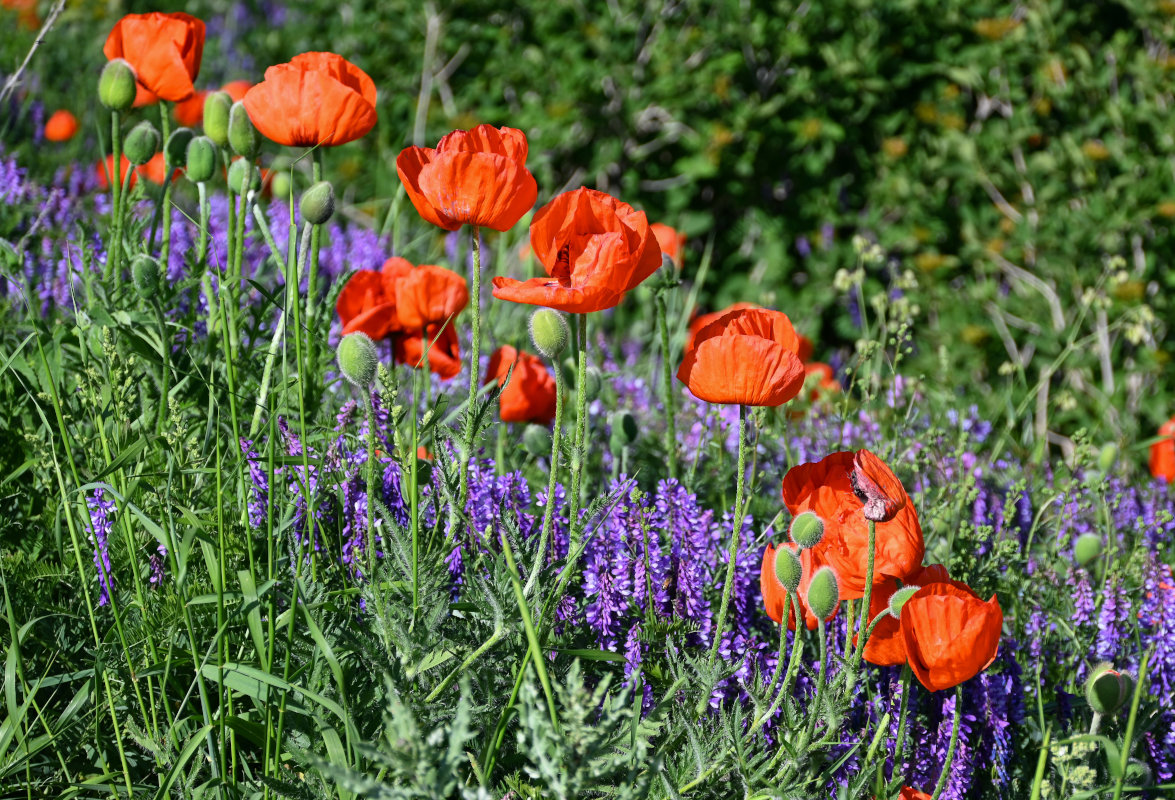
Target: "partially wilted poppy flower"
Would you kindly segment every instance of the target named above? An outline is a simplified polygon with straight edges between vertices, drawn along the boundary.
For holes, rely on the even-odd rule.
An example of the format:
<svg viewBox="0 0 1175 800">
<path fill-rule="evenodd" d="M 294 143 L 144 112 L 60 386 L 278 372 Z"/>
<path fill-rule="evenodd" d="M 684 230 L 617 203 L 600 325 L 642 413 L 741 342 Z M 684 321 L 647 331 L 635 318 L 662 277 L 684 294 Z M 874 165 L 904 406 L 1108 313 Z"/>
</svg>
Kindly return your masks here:
<svg viewBox="0 0 1175 800">
<path fill-rule="evenodd" d="M 782 483 L 783 501 L 793 515 L 812 510 L 825 521 L 825 536 L 813 551 L 838 571 L 842 599 L 862 598 L 866 581 L 868 553 L 868 525 L 863 513 L 864 504 L 853 491 L 850 475 L 854 467 L 854 452 L 842 451 L 830 455 L 818 462 L 801 464 L 789 470 Z M 906 501 L 891 521 L 878 523 L 876 533 L 875 583 L 889 577 L 905 581 L 919 570 L 924 553 L 924 543 L 918 515 L 902 489 L 901 493 Z"/>
<path fill-rule="evenodd" d="M 528 145 L 524 132 L 508 127 L 497 128 L 483 123 L 469 130 L 456 130 L 442 138 L 435 149 L 416 147 L 405 148 L 396 159 L 397 172 L 415 208 L 426 221 L 450 231 L 455 230 L 466 224 L 506 231 L 534 206 L 537 195 L 537 185 L 533 176 L 526 168 Z"/>
<path fill-rule="evenodd" d="M 776 549 L 770 542 L 766 548 L 761 566 L 760 587 L 765 607 L 769 617 L 778 624 L 782 624 L 783 608 L 783 600 L 786 595 L 786 589 L 780 582 L 775 571 Z M 797 596 L 807 629 L 812 630 L 818 628 L 818 621 L 805 600 L 812 577 L 818 569 L 827 564 L 812 557 L 810 550 L 805 550 L 799 555 L 803 570 L 798 589 Z M 788 624 L 789 629 L 796 630 L 796 611 L 793 604 L 789 603 Z M 833 609 L 826 622 L 834 618 L 839 608 L 839 603 Z M 792 541 L 779 545 L 795 550 L 797 546 Z"/>
<path fill-rule="evenodd" d="M 909 666 L 920 682 L 931 692 L 953 687 L 973 677 L 992 663 L 997 654 L 1003 619 L 1002 611 L 996 597 L 984 602 L 969 588 L 957 582 L 937 582 L 924 586 L 906 602 L 901 614 L 900 628 Z"/>
<path fill-rule="evenodd" d="M 711 403 L 759 406 L 778 406 L 794 398 L 804 386 L 804 368 L 796 353 L 798 338 L 787 315 L 768 309 L 747 309 L 727 313 L 698 332 L 692 347 L 686 350 L 677 376 L 697 398 Z"/>
<path fill-rule="evenodd" d="M 506 345 L 497 349 L 490 358 L 484 384 L 496 381 L 500 387 L 509 378 L 509 382 L 502 391 L 499 398 L 501 419 L 505 422 L 531 422 L 547 425 L 554 420 L 556 409 L 556 385 L 553 377 L 539 357 Z"/>
<path fill-rule="evenodd" d="M 396 313 L 401 329 L 408 331 L 418 331 L 429 325 L 442 324 L 458 313 L 468 305 L 469 297 L 465 279 L 451 270 L 436 265 L 420 265 L 397 277 L 394 288 Z"/>
<path fill-rule="evenodd" d="M 461 371 L 461 361 L 458 336 L 452 323 L 447 325 L 429 325 L 423 336 L 420 332 L 405 331 L 393 337 L 393 350 L 396 361 L 418 369 L 423 368 L 424 352 L 427 345 L 428 350 L 428 368 L 445 380 L 451 379 Z M 429 337 L 426 344 L 424 336 Z"/>
<path fill-rule="evenodd" d="M 605 193 L 582 187 L 559 195 L 535 214 L 530 230 L 531 247 L 548 276 L 523 281 L 502 277 L 493 278 L 493 296 L 502 300 L 546 307 L 571 313 L 588 313 L 614 307 L 622 301 L 626 293 L 641 283 L 660 267 L 662 261 L 660 248 L 648 225 L 645 214 Z"/>
<path fill-rule="evenodd" d="M 1158 434 L 1164 438 L 1152 444 L 1150 448 L 1149 465 L 1151 473 L 1154 477 L 1163 479 L 1168 483 L 1175 483 L 1175 416 L 1159 428 Z"/>
<path fill-rule="evenodd" d="M 866 642 L 863 654 L 864 659 L 870 663 L 880 666 L 896 666 L 906 663 L 907 657 L 905 647 L 901 636 L 899 619 L 887 614 L 879 622 Z M 893 595 L 899 588 L 897 581 L 891 578 L 887 578 L 873 586 L 870 601 L 869 617 L 870 621 L 886 610 Z M 906 586 L 925 586 L 932 583 L 951 582 L 946 568 L 942 565 L 932 565 L 920 569 L 909 577 Z"/>
<path fill-rule="evenodd" d="M 676 266 L 680 267 L 686 238 L 684 234 L 669 226 L 662 223 L 654 223 L 649 226 L 656 239 L 663 255 L 671 260 Z"/>
<path fill-rule="evenodd" d="M 75 116 L 67 110 L 62 109 L 54 112 L 45 123 L 44 135 L 47 140 L 55 142 L 67 141 L 75 136 L 79 129 L 79 124 Z"/>
<path fill-rule="evenodd" d="M 695 316 L 689 325 L 686 349 L 692 349 L 698 332 L 711 323 L 733 311 L 756 308 L 761 308 L 758 304 L 747 302 L 736 302 L 719 311 L 711 312 Z M 805 360 L 801 356 L 801 361 Z"/>
<path fill-rule="evenodd" d="M 139 84 L 158 99 L 170 101 L 181 101 L 189 98 L 194 92 L 193 82 L 200 69 L 205 37 L 205 27 L 202 21 L 182 12 L 168 13 L 153 12 L 145 14 L 129 14 L 117 22 L 107 38 L 103 51 L 108 60 L 124 58 L 135 70 Z"/>
<path fill-rule="evenodd" d="M 342 326 L 343 335 L 361 331 L 377 342 L 393 332 L 402 329 L 396 312 L 395 289 L 398 280 L 412 270 L 412 265 L 403 258 L 394 257 L 387 260 L 380 270 L 360 270 L 354 273 L 338 296 L 336 307 Z"/>
<path fill-rule="evenodd" d="M 377 120 L 375 84 L 366 73 L 340 55 L 327 52 L 307 52 L 294 57 L 290 62 L 269 67 L 265 72 L 264 80 L 247 91 L 242 101 L 250 119 L 262 135 L 278 144 L 294 147 L 337 146 L 361 138 L 373 128 Z"/>
<path fill-rule="evenodd" d="M 856 452 L 850 477 L 850 484 L 854 492 L 864 505 L 862 511 L 866 519 L 873 522 L 887 522 L 893 519 L 901 509 L 907 505 L 908 497 L 903 486 L 886 463 L 869 451 L 864 449 Z"/>
</svg>

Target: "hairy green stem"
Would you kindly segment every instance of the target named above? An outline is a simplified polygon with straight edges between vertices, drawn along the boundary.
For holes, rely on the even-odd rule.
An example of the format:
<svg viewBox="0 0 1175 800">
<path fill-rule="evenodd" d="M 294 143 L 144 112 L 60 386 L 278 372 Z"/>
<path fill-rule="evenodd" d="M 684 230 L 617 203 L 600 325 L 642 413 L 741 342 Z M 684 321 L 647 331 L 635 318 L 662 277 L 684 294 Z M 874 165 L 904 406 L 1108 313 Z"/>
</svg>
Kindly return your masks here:
<svg viewBox="0 0 1175 800">
<path fill-rule="evenodd" d="M 367 490 L 367 579 L 370 583 L 374 580 L 375 546 L 374 509 L 376 493 L 375 438 L 375 417 L 370 387 L 363 387 L 361 391 L 367 420 L 367 461 L 366 466 Z M 415 542 L 414 543 L 413 572 L 413 608 L 416 608 L 417 576 L 416 571 Z"/>
<path fill-rule="evenodd" d="M 662 356 L 662 385 L 666 422 L 665 445 L 668 461 L 669 478 L 677 479 L 678 461 L 676 427 L 676 402 L 673 384 L 670 344 L 668 329 L 666 301 L 663 292 L 659 290 L 655 292 L 655 308 L 660 335 Z"/>
<path fill-rule="evenodd" d="M 949 781 L 950 774 L 957 746 L 962 713 L 962 684 L 956 686 L 955 695 L 955 704 L 950 742 L 941 773 L 932 796 L 930 800 L 939 800 Z"/>
<path fill-rule="evenodd" d="M 108 282 L 116 275 L 122 248 L 121 203 L 121 129 L 119 112 L 111 111 L 112 163 L 109 176 L 112 198 L 112 222 L 110 242 L 108 247 L 105 277 Z"/>
<path fill-rule="evenodd" d="M 712 670 L 717 659 L 733 589 L 738 550 L 741 540 L 743 518 L 742 514 L 745 472 L 746 468 L 746 405 L 739 404 L 738 455 L 736 478 L 736 493 L 734 507 L 732 533 L 728 551 L 728 561 L 722 596 L 708 660 L 708 667 Z M 699 715 L 705 706 L 699 706 Z"/>
<path fill-rule="evenodd" d="M 529 596 L 538 583 L 538 577 L 542 568 L 552 529 L 555 504 L 554 500 L 558 469 L 561 429 L 564 400 L 564 378 L 559 364 L 553 364 L 556 389 L 556 405 L 545 508 L 538 546 L 534 562 L 525 586 L 524 595 Z"/>
<path fill-rule="evenodd" d="M 523 591 L 521 581 L 509 541 L 504 531 L 499 536 L 507 563 L 513 589 L 522 619 L 531 655 L 531 661 L 536 670 L 546 698 L 551 722 L 557 734 L 561 731 L 553 694 L 536 630 Z"/>
<path fill-rule="evenodd" d="M 472 336 L 469 369 L 469 384 L 460 478 L 457 513 L 463 514 L 469 491 L 469 475 L 476 429 L 475 409 L 479 383 L 481 319 L 480 310 L 481 282 L 480 229 L 476 224 L 472 229 L 472 248 L 473 260 L 471 298 L 472 328 Z"/>
<path fill-rule="evenodd" d="M 903 784 L 905 775 L 904 756 L 909 704 L 909 696 L 912 685 L 912 671 L 907 663 L 903 665 L 901 675 L 901 694 L 898 729 L 896 738 L 894 754 L 894 764 L 889 787 L 890 792 L 899 790 Z"/>
</svg>

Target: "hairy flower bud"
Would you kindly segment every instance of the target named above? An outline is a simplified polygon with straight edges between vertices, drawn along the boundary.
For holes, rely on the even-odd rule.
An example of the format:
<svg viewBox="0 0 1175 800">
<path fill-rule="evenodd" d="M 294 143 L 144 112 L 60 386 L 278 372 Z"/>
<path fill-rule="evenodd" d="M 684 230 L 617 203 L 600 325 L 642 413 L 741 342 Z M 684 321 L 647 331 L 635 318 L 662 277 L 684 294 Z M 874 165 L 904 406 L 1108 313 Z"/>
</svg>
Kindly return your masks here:
<svg viewBox="0 0 1175 800">
<path fill-rule="evenodd" d="M 258 169 L 250 169 L 250 180 L 248 188 L 244 184 L 246 171 L 250 166 L 248 162 L 243 159 L 237 159 L 232 162 L 229 167 L 227 179 L 230 190 L 239 195 L 244 193 L 250 188 L 255 191 L 261 188 L 260 174 Z"/>
<path fill-rule="evenodd" d="M 524 430 L 522 437 L 523 445 L 527 452 L 536 457 L 551 454 L 552 438 L 550 431 L 545 426 L 534 424 L 528 424 Z"/>
<path fill-rule="evenodd" d="M 371 338 L 362 333 L 352 333 L 343 337 L 338 346 L 336 353 L 338 365 L 344 377 L 353 385 L 360 388 L 370 388 L 374 382 L 378 363 L 378 355 L 376 347 Z"/>
<path fill-rule="evenodd" d="M 637 439 L 639 434 L 639 428 L 635 418 L 629 411 L 615 411 L 611 417 L 612 437 L 624 446 L 632 445 Z"/>
<path fill-rule="evenodd" d="M 802 576 L 802 564 L 799 557 L 795 551 L 789 547 L 782 546 L 775 550 L 775 558 L 774 571 L 777 578 L 789 593 L 798 590 Z"/>
<path fill-rule="evenodd" d="M 136 82 L 137 78 L 135 71 L 127 61 L 120 58 L 109 61 L 103 69 L 99 80 L 98 91 L 100 103 L 105 107 L 116 112 L 125 112 L 131 109 L 137 92 Z"/>
<path fill-rule="evenodd" d="M 260 136 L 249 117 L 243 102 L 236 102 L 231 107 L 228 120 L 228 141 L 233 151 L 238 155 L 251 160 L 256 157 L 260 149 Z"/>
<path fill-rule="evenodd" d="M 1086 533 L 1079 536 L 1074 546 L 1074 557 L 1077 564 L 1083 567 L 1096 559 L 1102 554 L 1103 544 L 1102 538 L 1098 535 L 1093 533 Z"/>
<path fill-rule="evenodd" d="M 824 535 L 824 521 L 812 511 L 806 511 L 796 516 L 793 520 L 789 530 L 789 534 L 792 540 L 801 550 L 813 548 L 820 543 Z"/>
<path fill-rule="evenodd" d="M 270 183 L 270 190 L 274 198 L 284 200 L 288 200 L 292 192 L 293 186 L 293 182 L 292 177 L 289 172 L 283 170 L 274 173 Z"/>
<path fill-rule="evenodd" d="M 593 366 L 589 366 L 586 371 L 584 385 L 583 389 L 588 402 L 595 400 L 599 395 L 602 389 L 603 381 L 601 372 Z"/>
<path fill-rule="evenodd" d="M 912 585 L 905 586 L 893 593 L 890 598 L 888 604 L 889 613 L 895 618 L 900 618 L 902 609 L 906 603 L 911 597 L 918 592 L 921 587 Z"/>
<path fill-rule="evenodd" d="M 159 131 L 149 121 L 143 121 L 136 125 L 127 135 L 124 144 L 124 153 L 131 164 L 138 166 L 146 164 L 159 150 L 161 138 Z"/>
<path fill-rule="evenodd" d="M 827 619 L 833 612 L 839 603 L 839 589 L 837 576 L 831 567 L 825 566 L 817 570 L 813 576 L 808 588 L 807 599 L 808 606 L 817 619 Z"/>
<path fill-rule="evenodd" d="M 172 132 L 164 146 L 165 162 L 170 170 L 185 168 L 188 146 L 194 137 L 194 133 L 190 128 L 182 127 Z"/>
<path fill-rule="evenodd" d="M 334 212 L 335 202 L 333 187 L 329 181 L 319 181 L 303 192 L 300 201 L 299 207 L 302 220 L 315 225 L 323 225 L 331 218 Z"/>
<path fill-rule="evenodd" d="M 1102 714 L 1114 714 L 1128 702 L 1134 690 L 1133 676 L 1115 671 L 1109 663 L 1103 663 L 1096 666 L 1090 673 L 1085 686 L 1085 693 L 1088 704 L 1096 712 Z"/>
<path fill-rule="evenodd" d="M 553 361 L 563 351 L 566 346 L 569 335 L 569 329 L 565 317 L 557 311 L 543 308 L 532 313 L 530 320 L 530 335 L 535 348 L 546 358 Z"/>
<path fill-rule="evenodd" d="M 159 262 L 147 254 L 139 254 L 131 261 L 131 270 L 132 282 L 137 294 L 144 300 L 153 300 L 159 292 L 161 279 L 161 270 Z"/>
<path fill-rule="evenodd" d="M 205 134 L 219 147 L 225 147 L 229 142 L 229 131 L 230 115 L 233 102 L 231 97 L 227 92 L 217 91 L 209 94 L 205 99 L 203 118 L 203 126 Z"/>
<path fill-rule="evenodd" d="M 203 183 L 212 179 L 216 173 L 217 151 L 214 143 L 208 136 L 199 136 L 194 138 L 188 143 L 186 155 L 186 172 L 189 179 L 195 183 Z"/>
</svg>

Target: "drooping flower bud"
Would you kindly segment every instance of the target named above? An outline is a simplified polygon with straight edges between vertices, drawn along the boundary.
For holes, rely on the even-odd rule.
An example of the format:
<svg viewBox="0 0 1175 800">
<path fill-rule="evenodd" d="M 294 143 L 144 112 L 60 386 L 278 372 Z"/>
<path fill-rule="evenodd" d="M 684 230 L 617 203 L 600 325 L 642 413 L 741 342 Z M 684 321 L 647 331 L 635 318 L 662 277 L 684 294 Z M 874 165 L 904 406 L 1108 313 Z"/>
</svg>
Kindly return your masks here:
<svg viewBox="0 0 1175 800">
<path fill-rule="evenodd" d="M 825 566 L 817 570 L 813 576 L 808 588 L 807 601 L 809 608 L 818 619 L 827 619 L 833 612 L 839 603 L 839 589 L 837 575 L 831 567 Z"/>
<path fill-rule="evenodd" d="M 789 547 L 782 546 L 775 550 L 775 560 L 774 569 L 776 577 L 789 593 L 798 590 L 802 576 L 802 564 L 799 557 L 795 551 Z"/>
<path fill-rule="evenodd" d="M 1083 567 L 1096 559 L 1102 554 L 1103 544 L 1102 538 L 1098 535 L 1093 533 L 1086 533 L 1079 536 L 1074 546 L 1074 557 L 1077 564 Z"/>
<path fill-rule="evenodd" d="M 203 183 L 212 179 L 216 173 L 217 155 L 217 150 L 213 141 L 208 136 L 199 136 L 192 139 L 188 144 L 186 156 L 186 172 L 189 179 L 195 183 Z"/>
<path fill-rule="evenodd" d="M 261 141 L 260 136 L 249 117 L 243 102 L 235 102 L 230 109 L 228 124 L 228 140 L 231 147 L 236 154 L 251 160 L 259 153 Z"/>
<path fill-rule="evenodd" d="M 824 535 L 824 521 L 812 511 L 806 511 L 796 516 L 793 520 L 789 530 L 790 537 L 801 550 L 813 548 L 820 543 Z"/>
<path fill-rule="evenodd" d="M 244 184 L 246 171 L 249 167 L 248 162 L 243 159 L 237 159 L 230 164 L 227 179 L 228 185 L 231 191 L 239 195 L 245 192 L 249 187 L 255 191 L 261 188 L 261 184 L 259 170 L 254 169 L 250 170 L 250 184 L 247 188 Z"/>
<path fill-rule="evenodd" d="M 550 309 L 541 308 L 532 314 L 530 320 L 530 335 L 535 348 L 546 358 L 553 361 L 565 349 L 569 335 L 568 325 L 564 316 L 558 312 Z"/>
<path fill-rule="evenodd" d="M 227 92 L 217 91 L 209 94 L 205 99 L 203 118 L 204 133 L 219 147 L 223 147 L 228 144 L 230 115 L 233 102 L 231 97 Z"/>
<path fill-rule="evenodd" d="M 1134 682 L 1132 676 L 1114 670 L 1109 663 L 1101 663 L 1092 670 L 1085 686 L 1085 694 L 1088 703 L 1093 710 L 1101 714 L 1114 714 L 1128 702 L 1134 690 Z"/>
<path fill-rule="evenodd" d="M 99 99 L 102 105 L 108 109 L 118 112 L 125 112 L 131 109 L 137 92 L 136 82 L 137 78 L 135 71 L 127 61 L 120 58 L 109 61 L 103 69 L 99 81 L 98 89 Z"/>
<path fill-rule="evenodd" d="M 185 167 L 188 146 L 194 137 L 194 133 L 190 128 L 182 127 L 177 129 L 169 136 L 164 148 L 165 162 L 169 170 L 180 169 Z"/>
<path fill-rule="evenodd" d="M 156 297 L 160 288 L 161 270 L 159 262 L 147 254 L 139 254 L 131 261 L 131 270 L 132 282 L 137 294 L 143 299 L 149 301 Z"/>
<path fill-rule="evenodd" d="M 916 594 L 921 587 L 912 585 L 902 587 L 892 594 L 889 600 L 888 607 L 889 613 L 895 618 L 900 618 L 902 609 L 908 600 Z"/>
<path fill-rule="evenodd" d="M 149 121 L 143 121 L 136 125 L 127 135 L 124 144 L 124 153 L 130 163 L 136 166 L 141 166 L 149 162 L 159 149 L 161 138 L 159 131 Z"/>
<path fill-rule="evenodd" d="M 290 197 L 293 187 L 293 181 L 289 172 L 285 171 L 279 171 L 274 173 L 270 183 L 270 191 L 274 197 L 282 200 L 286 200 Z"/>
<path fill-rule="evenodd" d="M 299 207 L 302 220 L 315 225 L 323 225 L 330 219 L 334 212 L 335 200 L 333 187 L 329 181 L 319 181 L 304 191 L 301 197 Z"/>
<path fill-rule="evenodd" d="M 527 452 L 536 457 L 547 455 L 551 453 L 552 437 L 550 432 L 545 426 L 534 424 L 528 424 L 524 430 L 523 435 L 523 445 Z"/>
<path fill-rule="evenodd" d="M 357 387 L 366 389 L 373 385 L 377 371 L 378 357 L 376 346 L 370 337 L 362 333 L 352 333 L 343 337 L 336 350 L 337 361 L 344 378 Z"/>
</svg>

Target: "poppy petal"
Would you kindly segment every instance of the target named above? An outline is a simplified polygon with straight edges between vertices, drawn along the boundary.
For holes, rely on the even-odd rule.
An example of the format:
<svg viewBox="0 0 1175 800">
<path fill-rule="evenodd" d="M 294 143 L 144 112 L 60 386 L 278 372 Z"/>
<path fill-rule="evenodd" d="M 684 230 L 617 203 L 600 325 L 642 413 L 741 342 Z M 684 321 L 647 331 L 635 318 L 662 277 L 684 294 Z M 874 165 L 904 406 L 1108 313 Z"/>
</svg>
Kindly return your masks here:
<svg viewBox="0 0 1175 800">
<path fill-rule="evenodd" d="M 461 224 L 472 224 L 500 231 L 509 230 L 533 206 L 537 196 L 537 185 L 533 176 L 524 167 L 504 156 L 487 153 L 462 151 L 437 152 L 437 156 L 419 172 L 418 187 L 439 215 Z"/>
</svg>

